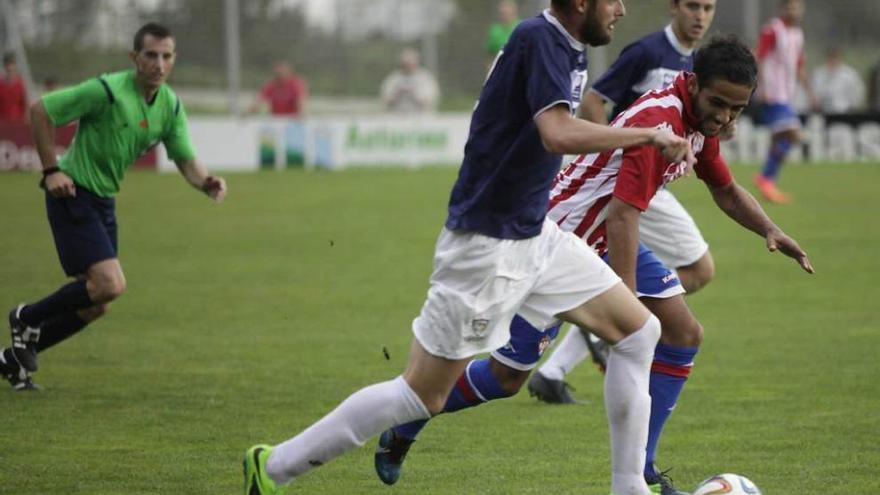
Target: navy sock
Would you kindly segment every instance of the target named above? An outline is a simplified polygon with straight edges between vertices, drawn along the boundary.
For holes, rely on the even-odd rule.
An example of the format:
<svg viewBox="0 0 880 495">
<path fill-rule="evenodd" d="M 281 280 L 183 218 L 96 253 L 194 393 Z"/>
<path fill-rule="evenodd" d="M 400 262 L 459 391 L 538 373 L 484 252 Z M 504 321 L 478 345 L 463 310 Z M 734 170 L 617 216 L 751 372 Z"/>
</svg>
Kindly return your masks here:
<svg viewBox="0 0 880 495">
<path fill-rule="evenodd" d="M 792 147 L 792 143 L 786 139 L 782 139 L 773 143 L 768 153 L 768 155 L 762 170 L 763 177 L 775 181 L 778 175 L 779 171 L 789 152 Z"/>
<path fill-rule="evenodd" d="M 88 293 L 85 280 L 77 280 L 61 287 L 54 293 L 35 303 L 26 305 L 21 311 L 19 317 L 28 327 L 38 327 L 44 322 L 53 317 L 93 306 L 94 304 L 91 300 Z"/>
<path fill-rule="evenodd" d="M 673 346 L 660 343 L 656 347 L 650 378 L 649 389 L 652 402 L 649 426 L 645 472 L 648 476 L 655 475 L 654 464 L 658 442 L 664 425 L 677 402 L 679 396 L 692 368 L 694 358 L 698 351 L 698 347 L 685 347 Z"/>
<path fill-rule="evenodd" d="M 474 360 L 469 363 L 465 371 L 459 378 L 452 390 L 443 409 L 444 413 L 453 412 L 476 406 L 494 399 L 505 398 L 510 396 L 502 387 L 498 380 L 491 371 L 489 358 Z M 398 426 L 394 428 L 395 433 L 401 437 L 414 440 L 429 420 L 420 420 Z"/>
<path fill-rule="evenodd" d="M 77 333 L 89 324 L 79 317 L 76 312 L 70 312 L 52 318 L 44 323 L 41 327 L 40 337 L 36 346 L 37 352 L 40 353 Z"/>
</svg>

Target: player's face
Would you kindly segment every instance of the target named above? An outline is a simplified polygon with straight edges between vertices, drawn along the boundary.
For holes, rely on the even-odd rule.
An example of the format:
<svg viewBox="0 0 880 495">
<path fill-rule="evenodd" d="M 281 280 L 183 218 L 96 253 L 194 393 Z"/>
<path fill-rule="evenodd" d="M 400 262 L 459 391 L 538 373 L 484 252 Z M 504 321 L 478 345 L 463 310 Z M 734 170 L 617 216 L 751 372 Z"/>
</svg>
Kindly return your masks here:
<svg viewBox="0 0 880 495">
<path fill-rule="evenodd" d="M 592 46 L 599 46 L 606 45 L 611 42 L 615 23 L 627 13 L 624 5 L 623 0 L 590 0 L 586 9 L 585 18 L 580 30 L 581 40 Z"/>
<path fill-rule="evenodd" d="M 673 3 L 672 12 L 676 34 L 682 37 L 682 41 L 691 44 L 699 42 L 708 30 L 713 20 L 715 13 L 715 0 L 679 0 Z"/>
<path fill-rule="evenodd" d="M 700 88 L 696 77 L 692 77 L 688 82 L 689 91 L 693 100 L 695 116 L 698 122 L 698 131 L 704 135 L 711 137 L 716 136 L 721 132 L 722 128 L 737 118 L 748 104 L 753 88 L 747 85 L 738 84 L 722 79 L 713 79 L 704 87 Z"/>
<path fill-rule="evenodd" d="M 789 0 L 783 3 L 782 8 L 781 16 L 786 19 L 790 23 L 795 24 L 799 24 L 803 17 L 805 8 L 804 3 L 800 0 Z"/>
<path fill-rule="evenodd" d="M 160 39 L 148 34 L 144 37 L 142 49 L 138 52 L 132 52 L 131 57 L 135 65 L 137 79 L 144 86 L 150 88 L 157 88 L 166 81 L 174 66 L 176 56 L 174 38 L 170 37 Z"/>
</svg>

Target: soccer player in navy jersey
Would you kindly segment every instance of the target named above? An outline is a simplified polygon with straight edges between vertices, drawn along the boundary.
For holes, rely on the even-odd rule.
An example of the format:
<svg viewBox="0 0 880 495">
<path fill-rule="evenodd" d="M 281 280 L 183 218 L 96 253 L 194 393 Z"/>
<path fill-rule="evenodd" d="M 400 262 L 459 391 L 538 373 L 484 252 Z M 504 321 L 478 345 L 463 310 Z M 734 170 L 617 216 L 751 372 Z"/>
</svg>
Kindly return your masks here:
<svg viewBox="0 0 880 495">
<path fill-rule="evenodd" d="M 680 281 L 649 249 L 639 243 L 638 218 L 659 188 L 687 173 L 687 165 L 668 160 L 644 145 L 578 156 L 557 177 L 552 191 L 547 218 L 579 237 L 596 250 L 661 321 L 663 340 L 654 351 L 665 358 L 661 363 L 655 359 L 651 369 L 664 371 L 651 380 L 652 414 L 644 477 L 656 494 L 680 495 L 668 478 L 654 471 L 653 461 L 659 433 L 681 391 L 702 336 L 702 327 L 686 306 Z M 734 182 L 720 151 L 718 134 L 735 120 L 747 103 L 756 82 L 757 65 L 748 48 L 734 38 L 718 38 L 697 54 L 694 73 L 681 73 L 667 89 L 647 93 L 611 123 L 614 128 L 667 128 L 690 141 L 697 156 L 696 172 L 706 182 L 719 207 L 738 223 L 766 238 L 767 246 L 796 259 L 805 271 L 813 272 L 805 252 L 770 220 L 750 194 Z M 529 319 L 518 316 L 512 321 L 509 344 L 494 351 L 489 359 L 472 361 L 455 385 L 444 411 L 452 412 L 516 394 L 559 328 L 558 323 L 536 328 Z M 405 454 L 426 421 L 415 421 L 383 433 L 375 458 L 378 477 L 390 485 L 397 481 Z"/>
<path fill-rule="evenodd" d="M 651 356 L 660 334 L 659 323 L 588 245 L 546 219 L 548 193 L 564 153 L 591 153 L 636 146 L 656 147 L 672 163 L 692 164 L 695 160 L 688 141 L 663 128 L 615 129 L 574 118 L 586 78 L 586 45 L 608 44 L 616 21 L 626 13 L 622 0 L 552 0 L 550 9 L 520 24 L 496 59 L 473 113 L 463 163 L 450 197 L 447 221 L 438 238 L 427 299 L 411 328 L 415 336 L 406 372 L 397 378 L 363 388 L 346 399 L 336 409 L 298 435 L 276 446 L 257 445 L 249 449 L 244 458 L 246 494 L 275 494 L 283 485 L 365 442 L 373 436 L 393 426 L 427 418 L 442 411 L 452 388 L 475 354 L 494 350 L 509 340 L 511 319 L 517 314 L 533 328 L 550 328 L 558 319 L 587 325 L 612 344 L 606 376 L 606 403 L 611 435 L 611 491 L 616 495 L 650 495 L 642 474 L 650 404 L 648 385 Z"/>
</svg>

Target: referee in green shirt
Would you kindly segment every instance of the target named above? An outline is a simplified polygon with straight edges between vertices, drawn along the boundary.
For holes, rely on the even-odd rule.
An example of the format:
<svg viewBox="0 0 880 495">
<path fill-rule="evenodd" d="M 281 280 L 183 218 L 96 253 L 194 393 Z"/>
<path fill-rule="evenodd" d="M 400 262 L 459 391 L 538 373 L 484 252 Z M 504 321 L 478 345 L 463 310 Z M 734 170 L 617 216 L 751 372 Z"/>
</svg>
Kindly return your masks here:
<svg viewBox="0 0 880 495">
<path fill-rule="evenodd" d="M 172 89 L 165 83 L 175 63 L 175 40 L 170 31 L 161 25 L 150 23 L 140 28 L 134 36 L 133 51 L 129 54 L 135 69 L 104 75 L 47 95 L 31 106 L 31 123 L 34 140 L 42 164 L 47 214 L 61 264 L 67 275 L 76 279 L 35 303 L 19 305 L 8 314 L 13 345 L 0 351 L 0 371 L 16 391 L 35 388 L 30 376 L 37 368 L 37 354 L 71 336 L 105 313 L 110 303 L 124 292 L 126 283 L 117 255 L 117 229 L 114 200 L 128 167 L 148 149 L 162 142 L 187 182 L 216 201 L 222 201 L 226 193 L 225 180 L 209 174 L 197 161 L 190 141 L 185 110 Z M 79 122 L 74 142 L 59 160 L 54 153 L 54 128 L 75 121 Z"/>
<path fill-rule="evenodd" d="M 502 49 L 513 31 L 520 21 L 518 17 L 518 7 L 515 1 L 511 0 L 502 0 L 498 5 L 498 21 L 491 24 L 487 36 L 487 42 L 486 46 L 490 67 L 497 55 Z"/>
</svg>

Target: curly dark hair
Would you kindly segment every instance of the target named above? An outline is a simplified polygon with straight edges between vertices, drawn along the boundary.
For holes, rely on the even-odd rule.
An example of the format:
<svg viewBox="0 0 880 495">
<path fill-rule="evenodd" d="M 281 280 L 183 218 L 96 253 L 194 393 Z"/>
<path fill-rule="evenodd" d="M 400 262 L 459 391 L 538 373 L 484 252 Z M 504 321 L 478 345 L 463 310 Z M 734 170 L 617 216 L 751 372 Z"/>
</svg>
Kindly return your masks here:
<svg viewBox="0 0 880 495">
<path fill-rule="evenodd" d="M 736 84 L 746 85 L 753 88 L 757 87 L 757 77 L 758 69 L 756 60 L 750 49 L 736 36 L 732 35 L 715 36 L 707 43 L 700 48 L 695 55 L 694 66 L 693 70 L 701 87 L 706 87 L 713 79 L 723 79 Z"/>
</svg>

